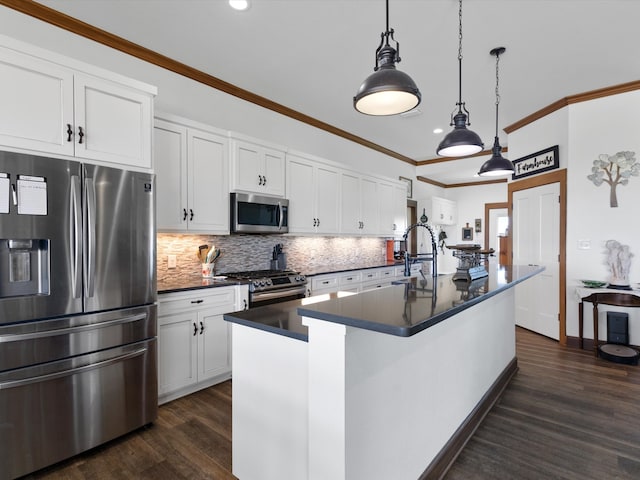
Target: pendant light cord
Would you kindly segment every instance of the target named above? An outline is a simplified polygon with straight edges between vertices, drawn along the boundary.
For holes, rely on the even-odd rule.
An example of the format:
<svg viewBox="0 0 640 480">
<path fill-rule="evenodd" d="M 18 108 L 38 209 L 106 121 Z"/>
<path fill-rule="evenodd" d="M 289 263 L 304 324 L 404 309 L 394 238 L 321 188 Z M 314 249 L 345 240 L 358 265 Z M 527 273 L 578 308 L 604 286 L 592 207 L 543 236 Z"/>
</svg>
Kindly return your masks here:
<svg viewBox="0 0 640 480">
<path fill-rule="evenodd" d="M 386 33 L 388 34 L 389 32 L 389 0 L 386 0 Z M 387 37 L 387 46 L 388 44 L 388 36 Z"/>
<path fill-rule="evenodd" d="M 459 108 L 459 113 L 462 113 L 462 58 L 463 60 L 462 51 L 462 40 L 463 36 L 462 31 L 462 0 L 459 0 L 459 47 L 458 51 L 459 73 L 459 100 L 458 104 Z"/>
<path fill-rule="evenodd" d="M 495 91 L 496 99 L 495 103 L 496 107 L 496 112 L 495 133 L 495 137 L 498 138 L 498 112 L 500 100 L 499 89 L 499 62 L 500 52 L 496 52 L 496 82 Z"/>
</svg>

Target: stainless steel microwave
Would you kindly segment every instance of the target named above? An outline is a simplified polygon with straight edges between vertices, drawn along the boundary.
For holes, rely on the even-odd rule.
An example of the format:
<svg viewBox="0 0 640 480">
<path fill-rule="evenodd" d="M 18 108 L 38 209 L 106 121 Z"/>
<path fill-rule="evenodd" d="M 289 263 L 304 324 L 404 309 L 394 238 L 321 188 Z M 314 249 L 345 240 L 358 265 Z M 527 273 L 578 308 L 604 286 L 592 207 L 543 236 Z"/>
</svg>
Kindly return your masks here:
<svg viewBox="0 0 640 480">
<path fill-rule="evenodd" d="M 232 233 L 288 233 L 288 213 L 289 203 L 287 199 L 252 194 L 238 193 L 231 193 L 230 210 L 230 227 Z"/>
</svg>

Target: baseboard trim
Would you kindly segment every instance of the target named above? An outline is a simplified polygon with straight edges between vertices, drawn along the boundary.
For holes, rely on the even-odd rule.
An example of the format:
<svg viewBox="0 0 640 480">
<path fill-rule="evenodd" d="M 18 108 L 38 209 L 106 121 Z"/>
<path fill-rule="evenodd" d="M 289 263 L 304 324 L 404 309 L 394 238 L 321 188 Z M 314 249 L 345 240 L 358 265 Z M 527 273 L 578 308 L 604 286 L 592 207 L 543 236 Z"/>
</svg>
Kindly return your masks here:
<svg viewBox="0 0 640 480">
<path fill-rule="evenodd" d="M 502 393 L 518 369 L 517 358 L 514 357 L 468 416 L 419 478 L 419 480 L 429 480 L 442 479 L 445 475 L 455 460 L 481 423 L 484 418 L 500 397 Z"/>
</svg>

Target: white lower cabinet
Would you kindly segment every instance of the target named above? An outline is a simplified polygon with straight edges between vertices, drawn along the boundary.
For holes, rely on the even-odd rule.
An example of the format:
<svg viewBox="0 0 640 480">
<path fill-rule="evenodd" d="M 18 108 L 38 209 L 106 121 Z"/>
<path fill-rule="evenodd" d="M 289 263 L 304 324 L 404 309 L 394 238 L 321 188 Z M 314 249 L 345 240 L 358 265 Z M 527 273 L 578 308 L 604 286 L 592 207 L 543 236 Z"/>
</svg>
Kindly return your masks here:
<svg viewBox="0 0 640 480">
<path fill-rule="evenodd" d="M 333 273 L 314 276 L 310 278 L 310 296 L 318 295 L 341 291 L 357 292 L 362 292 L 391 285 L 393 281 L 403 278 L 404 274 L 404 267 L 400 266 L 393 266 L 389 267 L 383 267 L 349 271 L 350 272 Z M 414 264 L 412 267 L 411 276 L 416 276 L 419 272 L 420 264 Z"/>
<path fill-rule="evenodd" d="M 248 303 L 248 286 L 228 286 L 184 292 L 163 294 L 159 296 L 159 327 L 158 332 L 159 370 L 159 402 L 164 403 L 231 378 L 230 326 L 223 318 L 223 314 L 244 309 Z"/>
</svg>

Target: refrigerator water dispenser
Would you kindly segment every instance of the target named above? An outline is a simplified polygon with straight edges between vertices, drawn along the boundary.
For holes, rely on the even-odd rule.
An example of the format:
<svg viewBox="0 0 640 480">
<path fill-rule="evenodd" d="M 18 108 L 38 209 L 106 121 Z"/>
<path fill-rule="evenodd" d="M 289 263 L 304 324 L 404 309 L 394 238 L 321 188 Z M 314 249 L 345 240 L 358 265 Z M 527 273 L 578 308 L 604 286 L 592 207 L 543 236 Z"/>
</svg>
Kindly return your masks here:
<svg viewBox="0 0 640 480">
<path fill-rule="evenodd" d="M 0 298 L 35 295 L 49 295 L 49 239 L 0 239 Z"/>
</svg>

